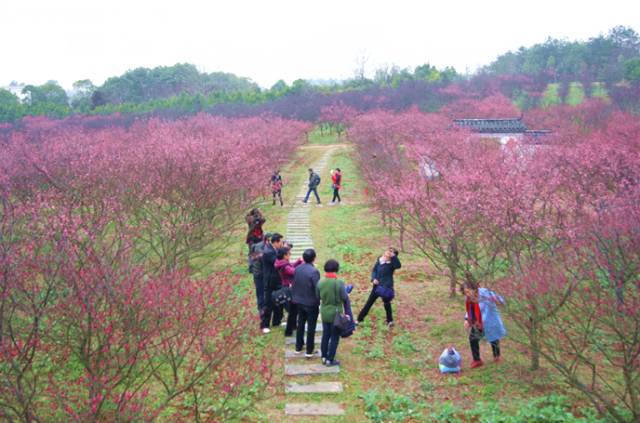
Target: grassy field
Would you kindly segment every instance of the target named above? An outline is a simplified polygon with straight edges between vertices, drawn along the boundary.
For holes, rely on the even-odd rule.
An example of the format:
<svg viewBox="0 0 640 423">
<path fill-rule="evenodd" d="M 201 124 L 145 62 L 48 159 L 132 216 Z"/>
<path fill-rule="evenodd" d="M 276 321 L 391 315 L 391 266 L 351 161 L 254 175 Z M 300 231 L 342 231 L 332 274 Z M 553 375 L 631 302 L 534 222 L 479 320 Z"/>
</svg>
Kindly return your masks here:
<svg viewBox="0 0 640 423">
<path fill-rule="evenodd" d="M 406 252 L 400 255 L 403 266 L 396 274 L 396 298 L 393 303 L 394 318 L 397 325 L 393 329 L 386 328 L 382 303 L 378 302 L 352 337 L 341 341 L 337 358 L 342 362 L 341 373 L 335 378 L 344 384 L 345 392 L 338 398 L 316 395 L 285 396 L 282 372 L 284 361 L 281 356 L 275 359 L 275 372 L 269 397 L 258 405 L 259 414 L 252 416 L 261 421 L 282 421 L 285 402 L 308 402 L 331 400 L 345 404 L 347 416 L 342 418 L 288 419 L 286 421 L 385 421 L 499 421 L 485 416 L 521 413 L 523 419 L 514 421 L 536 421 L 543 414 L 548 416 L 565 415 L 570 403 L 574 405 L 574 395 L 544 368 L 534 373 L 528 371 L 529 361 L 525 350 L 514 341 L 515 333 L 505 318 L 510 335 L 503 341 L 503 363 L 492 363 L 490 347 L 486 342 L 482 344 L 482 355 L 487 365 L 479 369 L 468 369 L 471 359 L 466 333 L 463 327 L 464 302 L 462 297 L 448 298 L 448 282 L 425 264 L 425 260 Z M 327 259 L 335 257 L 341 264 L 340 276 L 347 282 L 356 285 L 350 297 L 356 314 L 366 300 L 370 289 L 369 274 L 375 259 L 390 242 L 376 214 L 368 205 L 353 157 L 352 145 L 337 151 L 329 162 L 328 168 L 340 167 L 343 172 L 344 187 L 341 193 L 345 205 L 312 209 L 311 216 L 314 244 L 318 254 L 317 266 L 321 268 Z M 459 376 L 442 376 L 437 369 L 437 360 L 444 347 L 455 344 L 463 356 L 463 373 Z M 295 164 L 289 169 L 296 174 L 304 174 L 306 163 L 319 156 L 320 150 L 306 150 L 309 160 Z M 326 205 L 330 199 L 329 173 L 322 175 L 321 198 Z M 282 330 L 275 330 L 266 338 L 276 348 L 283 343 Z M 268 209 L 273 222 L 282 222 L 288 210 Z"/>
</svg>

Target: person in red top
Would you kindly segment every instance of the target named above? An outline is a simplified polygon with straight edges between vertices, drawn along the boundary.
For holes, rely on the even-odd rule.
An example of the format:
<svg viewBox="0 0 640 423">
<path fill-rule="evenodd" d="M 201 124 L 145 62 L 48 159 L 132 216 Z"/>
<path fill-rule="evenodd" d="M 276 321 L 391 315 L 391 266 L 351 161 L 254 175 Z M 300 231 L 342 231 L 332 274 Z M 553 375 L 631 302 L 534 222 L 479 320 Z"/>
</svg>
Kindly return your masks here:
<svg viewBox="0 0 640 423">
<path fill-rule="evenodd" d="M 264 235 L 262 226 L 266 221 L 266 219 L 262 213 L 259 208 L 254 208 L 246 215 L 245 219 L 248 226 L 248 231 L 246 239 L 246 243 L 250 246 L 255 243 L 259 242 L 263 239 Z"/>
<path fill-rule="evenodd" d="M 291 264 L 290 259 L 291 255 L 290 248 L 286 247 L 277 250 L 277 259 L 275 262 L 275 268 L 281 279 L 283 287 L 291 288 L 294 280 L 295 268 L 304 262 L 301 258 Z M 297 305 L 291 301 L 286 307 L 288 312 L 287 323 L 285 330 L 285 336 L 291 336 L 296 329 L 297 315 Z"/>
<path fill-rule="evenodd" d="M 479 367 L 483 365 L 480 355 L 480 348 L 479 343 L 483 336 L 483 326 L 482 315 L 479 304 L 478 286 L 473 283 L 465 283 L 466 307 L 466 313 L 464 325 L 465 329 L 469 330 L 469 341 L 473 359 L 471 364 L 471 368 Z"/>
<path fill-rule="evenodd" d="M 341 190 L 342 176 L 340 168 L 336 168 L 332 173 L 333 198 L 330 204 L 331 205 L 335 204 L 336 198 L 338 201 L 338 203 L 341 203 L 341 199 L 339 193 L 340 188 Z"/>
</svg>

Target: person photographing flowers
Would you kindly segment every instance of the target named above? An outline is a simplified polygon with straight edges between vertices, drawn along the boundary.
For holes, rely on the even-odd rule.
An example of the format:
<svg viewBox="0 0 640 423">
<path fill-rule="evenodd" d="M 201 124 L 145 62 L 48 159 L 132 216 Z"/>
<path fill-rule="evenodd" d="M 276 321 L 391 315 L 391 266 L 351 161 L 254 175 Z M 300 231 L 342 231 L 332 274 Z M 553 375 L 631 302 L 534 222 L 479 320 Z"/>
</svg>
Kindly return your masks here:
<svg viewBox="0 0 640 423">
<path fill-rule="evenodd" d="M 357 322 L 361 322 L 364 320 L 372 306 L 378 298 L 382 298 L 386 314 L 386 322 L 389 327 L 394 325 L 391 303 L 395 295 L 394 286 L 394 271 L 401 268 L 401 263 L 398 257 L 398 250 L 394 248 L 390 247 L 377 259 L 372 270 L 371 277 L 371 281 L 373 285 L 368 299 L 365 305 L 358 315 Z"/>
</svg>

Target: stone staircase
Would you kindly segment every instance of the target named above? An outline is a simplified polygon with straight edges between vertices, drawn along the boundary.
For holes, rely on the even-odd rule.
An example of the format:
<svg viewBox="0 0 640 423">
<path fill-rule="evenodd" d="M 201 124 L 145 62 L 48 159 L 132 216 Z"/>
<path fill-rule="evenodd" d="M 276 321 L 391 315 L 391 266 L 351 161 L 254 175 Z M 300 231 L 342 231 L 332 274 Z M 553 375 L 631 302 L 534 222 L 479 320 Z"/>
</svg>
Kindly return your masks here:
<svg viewBox="0 0 640 423">
<path fill-rule="evenodd" d="M 299 354 L 294 354 L 295 337 L 287 337 L 285 341 L 285 393 L 292 401 L 285 404 L 285 416 L 340 416 L 345 414 L 343 405 L 331 401 L 313 402 L 298 402 L 294 400 L 296 396 L 308 394 L 324 394 L 328 397 L 341 393 L 343 389 L 342 382 L 319 380 L 315 378 L 328 378 L 340 372 L 339 366 L 327 367 L 321 364 L 319 351 L 312 359 L 305 360 L 303 353 Z M 285 239 L 293 244 L 291 255 L 293 260 L 301 256 L 305 249 L 313 248 L 309 213 L 311 205 L 316 203 L 315 196 L 311 196 L 307 204 L 301 203 L 307 191 L 307 179 L 296 197 L 295 205 L 288 215 L 287 229 Z M 312 167 L 318 173 L 323 172 L 334 149 L 328 149 L 318 162 L 314 163 Z M 316 330 L 315 345 L 318 350 L 320 349 L 320 336 L 322 332 L 322 325 L 319 321 Z M 300 377 L 313 378 L 314 382 L 302 383 L 290 381 Z"/>
</svg>

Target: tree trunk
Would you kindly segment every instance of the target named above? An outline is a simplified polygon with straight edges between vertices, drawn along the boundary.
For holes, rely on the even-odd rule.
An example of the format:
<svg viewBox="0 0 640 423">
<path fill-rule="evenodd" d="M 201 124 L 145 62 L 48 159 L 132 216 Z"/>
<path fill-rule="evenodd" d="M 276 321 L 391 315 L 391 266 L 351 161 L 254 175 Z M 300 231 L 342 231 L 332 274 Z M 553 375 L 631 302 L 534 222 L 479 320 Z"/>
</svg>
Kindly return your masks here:
<svg viewBox="0 0 640 423">
<path fill-rule="evenodd" d="M 539 370 L 540 358 L 540 348 L 538 338 L 537 322 L 533 319 L 530 319 L 531 326 L 530 324 L 529 338 L 531 350 L 530 353 L 531 367 L 529 368 L 533 371 Z"/>
<path fill-rule="evenodd" d="M 456 292 L 458 285 L 457 273 L 456 273 L 454 265 L 451 262 L 448 267 L 449 267 L 450 275 L 450 297 L 452 298 L 456 296 Z"/>
<path fill-rule="evenodd" d="M 401 252 L 405 253 L 404 244 L 404 231 L 405 233 L 404 224 L 404 215 L 401 215 L 400 218 L 400 227 L 399 236 L 400 248 Z"/>
</svg>

